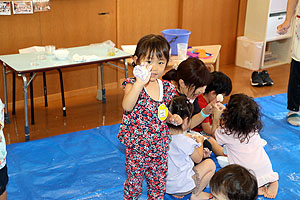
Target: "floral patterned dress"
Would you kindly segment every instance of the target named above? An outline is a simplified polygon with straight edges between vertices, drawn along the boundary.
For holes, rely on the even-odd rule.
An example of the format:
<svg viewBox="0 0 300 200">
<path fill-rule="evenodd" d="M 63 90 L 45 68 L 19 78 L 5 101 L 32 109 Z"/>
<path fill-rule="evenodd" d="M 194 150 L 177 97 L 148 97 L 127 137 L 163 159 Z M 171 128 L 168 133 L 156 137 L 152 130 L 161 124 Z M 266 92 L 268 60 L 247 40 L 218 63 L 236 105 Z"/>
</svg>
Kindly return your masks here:
<svg viewBox="0 0 300 200">
<path fill-rule="evenodd" d="M 127 174 L 127 178 L 124 185 L 124 199 L 136 199 L 141 193 L 143 176 L 146 176 L 148 187 L 147 191 L 148 195 L 148 199 L 162 199 L 165 191 L 165 181 L 167 174 L 167 154 L 171 137 L 166 123 L 166 119 L 162 120 L 159 119 L 159 109 L 162 105 L 167 107 L 175 94 L 177 89 L 168 81 L 162 81 L 158 79 L 158 81 L 160 88 L 160 99 L 157 101 L 151 98 L 144 87 L 141 92 L 134 108 L 129 112 L 124 112 L 122 121 L 120 127 L 119 133 L 117 137 L 127 147 L 126 152 L 126 158 L 125 169 Z M 128 83 L 135 84 L 135 78 L 128 78 L 123 83 L 124 88 Z"/>
</svg>

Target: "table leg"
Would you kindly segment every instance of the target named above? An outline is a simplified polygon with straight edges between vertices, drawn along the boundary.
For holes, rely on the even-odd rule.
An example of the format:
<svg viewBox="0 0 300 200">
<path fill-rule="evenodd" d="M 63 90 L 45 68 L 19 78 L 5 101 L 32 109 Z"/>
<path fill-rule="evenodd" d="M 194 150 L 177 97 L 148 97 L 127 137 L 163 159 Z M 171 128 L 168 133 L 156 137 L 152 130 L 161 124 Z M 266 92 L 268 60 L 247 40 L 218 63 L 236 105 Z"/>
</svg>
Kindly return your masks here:
<svg viewBox="0 0 300 200">
<path fill-rule="evenodd" d="M 99 62 L 97 72 L 98 72 L 97 81 L 98 81 L 97 84 L 97 94 L 96 99 L 100 101 L 102 100 L 102 87 L 101 83 L 102 85 L 101 74 L 101 65 Z"/>
<path fill-rule="evenodd" d="M 33 125 L 35 124 L 34 117 L 34 104 L 33 89 L 33 84 L 32 77 L 33 79 L 33 74 L 31 71 L 30 75 L 30 79 L 28 80 L 32 80 L 30 82 L 30 94 L 31 110 L 31 124 Z"/>
<path fill-rule="evenodd" d="M 47 90 L 46 79 L 46 75 L 44 71 L 43 73 L 43 77 L 44 91 L 44 99 L 45 107 L 48 107 L 47 98 Z"/>
<path fill-rule="evenodd" d="M 128 78 L 128 64 L 127 59 L 124 59 L 125 69 L 125 78 Z"/>
<path fill-rule="evenodd" d="M 62 73 L 60 69 L 58 69 L 60 78 L 61 90 L 62 103 L 63 109 L 63 116 L 66 116 L 66 109 L 65 102 L 64 91 L 63 80 Z"/>
<path fill-rule="evenodd" d="M 101 72 L 101 76 L 102 90 L 102 102 L 105 103 L 106 101 L 105 86 L 104 81 L 105 83 L 104 78 L 104 72 L 103 63 L 100 63 Z"/>
<path fill-rule="evenodd" d="M 97 93 L 97 97 L 95 97 L 99 100 L 102 100 L 103 103 L 107 102 L 106 101 L 105 89 L 104 80 L 104 74 L 103 63 L 99 63 L 98 68 L 98 76 Z"/>
<path fill-rule="evenodd" d="M 12 102 L 13 100 L 12 105 L 12 115 L 15 115 L 15 88 L 16 76 L 15 72 L 12 72 L 13 78 L 12 76 L 13 81 L 12 79 L 13 83 L 13 84 L 12 88 L 13 86 L 12 91 Z"/>
<path fill-rule="evenodd" d="M 24 103 L 25 119 L 25 141 L 29 141 L 30 139 L 29 123 L 28 122 L 28 98 L 27 94 L 28 96 L 27 89 L 28 85 L 27 84 L 27 79 L 25 74 L 22 74 L 22 76 L 24 84 Z"/>
<path fill-rule="evenodd" d="M 5 104 L 5 108 L 4 119 L 5 123 L 9 124 L 10 122 L 8 108 L 7 92 L 7 82 L 6 75 L 7 75 L 6 71 L 6 67 L 4 63 L 3 64 L 3 76 L 4 92 Z"/>
<path fill-rule="evenodd" d="M 219 65 L 220 53 L 219 54 L 216 61 L 216 71 L 219 71 Z"/>
</svg>

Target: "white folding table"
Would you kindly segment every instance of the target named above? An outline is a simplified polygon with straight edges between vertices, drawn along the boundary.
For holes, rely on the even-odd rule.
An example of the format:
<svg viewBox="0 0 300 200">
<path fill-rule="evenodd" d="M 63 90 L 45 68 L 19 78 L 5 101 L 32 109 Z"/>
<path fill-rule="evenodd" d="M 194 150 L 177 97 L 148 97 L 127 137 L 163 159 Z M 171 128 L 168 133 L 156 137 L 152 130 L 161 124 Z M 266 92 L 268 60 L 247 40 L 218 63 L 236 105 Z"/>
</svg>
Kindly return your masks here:
<svg viewBox="0 0 300 200">
<path fill-rule="evenodd" d="M 117 49 L 114 56 L 108 56 L 108 47 L 104 45 L 92 44 L 94 45 L 83 46 L 71 48 L 66 48 L 70 52 L 68 58 L 64 60 L 60 60 L 56 59 L 54 55 L 48 55 L 43 59 L 38 59 L 39 53 L 36 52 L 32 53 L 19 54 L 3 55 L 0 56 L 0 60 L 3 65 L 3 81 L 4 85 L 5 107 L 5 122 L 10 124 L 8 108 L 7 89 L 7 84 L 6 77 L 9 72 L 13 72 L 17 74 L 22 77 L 24 85 L 24 98 L 25 120 L 25 139 L 27 142 L 30 138 L 30 135 L 28 119 L 28 97 L 27 88 L 32 82 L 38 71 L 39 72 L 44 72 L 52 70 L 57 70 L 60 72 L 61 84 L 61 89 L 63 105 L 63 109 L 64 117 L 66 114 L 66 109 L 64 103 L 64 95 L 61 68 L 75 67 L 85 65 L 94 64 L 98 64 L 98 68 L 99 72 L 98 76 L 100 92 L 98 91 L 97 99 L 101 99 L 104 103 L 106 100 L 105 93 L 104 76 L 103 63 L 107 63 L 121 69 L 125 70 L 125 77 L 128 78 L 128 64 L 126 59 L 131 57 L 131 54 L 125 52 L 121 50 Z M 79 54 L 80 56 L 87 55 L 93 55 L 97 56 L 97 59 L 89 60 L 84 60 L 80 62 L 75 62 L 72 58 L 74 54 Z M 117 61 L 123 59 L 125 67 L 124 68 L 108 62 L 113 61 Z M 27 81 L 26 73 L 30 73 L 30 77 Z M 32 104 L 33 102 L 33 96 L 32 98 Z M 33 104 L 31 107 L 33 108 Z"/>
</svg>

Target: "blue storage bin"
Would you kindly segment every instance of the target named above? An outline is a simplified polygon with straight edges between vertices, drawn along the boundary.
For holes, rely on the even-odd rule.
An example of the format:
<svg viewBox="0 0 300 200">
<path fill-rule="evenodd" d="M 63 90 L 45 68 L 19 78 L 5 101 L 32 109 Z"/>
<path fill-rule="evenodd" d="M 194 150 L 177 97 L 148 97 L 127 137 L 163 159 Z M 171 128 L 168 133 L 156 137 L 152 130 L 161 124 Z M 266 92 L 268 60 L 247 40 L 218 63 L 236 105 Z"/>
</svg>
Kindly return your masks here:
<svg viewBox="0 0 300 200">
<path fill-rule="evenodd" d="M 188 45 L 189 36 L 191 33 L 190 31 L 183 29 L 167 29 L 162 31 L 163 36 L 166 38 L 169 43 L 171 47 L 171 55 L 177 55 L 177 44 L 180 43 L 187 43 Z"/>
</svg>

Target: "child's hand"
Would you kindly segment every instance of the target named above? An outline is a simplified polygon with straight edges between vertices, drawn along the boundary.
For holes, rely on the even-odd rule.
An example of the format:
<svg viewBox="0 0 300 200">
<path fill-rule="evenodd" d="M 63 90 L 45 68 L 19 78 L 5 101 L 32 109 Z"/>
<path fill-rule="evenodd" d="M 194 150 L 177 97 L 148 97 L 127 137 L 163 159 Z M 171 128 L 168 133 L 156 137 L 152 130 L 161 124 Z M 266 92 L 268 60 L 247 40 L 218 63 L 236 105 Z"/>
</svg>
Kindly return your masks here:
<svg viewBox="0 0 300 200">
<path fill-rule="evenodd" d="M 211 153 L 211 151 L 207 148 L 203 148 L 203 158 L 205 158 L 210 157 Z"/>
<path fill-rule="evenodd" d="M 221 103 L 219 103 L 219 102 L 215 104 L 214 107 L 213 113 L 215 118 L 219 118 L 221 115 L 223 111 L 226 107 Z"/>
<path fill-rule="evenodd" d="M 214 107 L 216 108 L 213 110 L 218 109 L 219 111 L 223 111 L 226 107 L 222 104 L 223 103 L 217 102 Z"/>
<path fill-rule="evenodd" d="M 216 99 L 212 101 L 203 109 L 204 114 L 212 114 L 214 109 L 214 107 L 216 103 Z"/>
<path fill-rule="evenodd" d="M 203 144 L 204 140 L 204 137 L 202 135 L 198 135 L 198 133 L 196 136 L 196 134 L 192 136 L 193 138 L 194 139 L 195 139 L 197 143 L 199 143 Z"/>
<path fill-rule="evenodd" d="M 181 125 L 183 122 L 182 118 L 177 114 L 173 114 L 170 118 L 169 120 L 170 122 L 171 123 L 176 126 Z"/>
<path fill-rule="evenodd" d="M 203 144 L 204 140 L 204 136 L 203 136 L 199 134 L 188 133 L 185 135 L 193 139 L 198 143 L 199 143 Z"/>
</svg>

